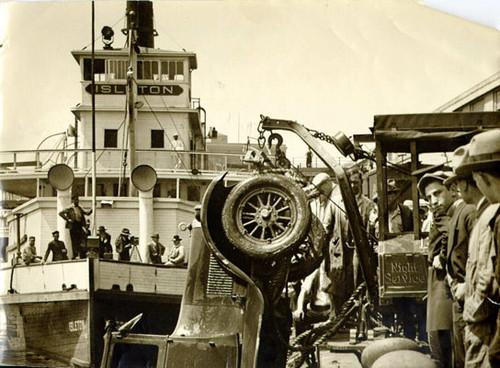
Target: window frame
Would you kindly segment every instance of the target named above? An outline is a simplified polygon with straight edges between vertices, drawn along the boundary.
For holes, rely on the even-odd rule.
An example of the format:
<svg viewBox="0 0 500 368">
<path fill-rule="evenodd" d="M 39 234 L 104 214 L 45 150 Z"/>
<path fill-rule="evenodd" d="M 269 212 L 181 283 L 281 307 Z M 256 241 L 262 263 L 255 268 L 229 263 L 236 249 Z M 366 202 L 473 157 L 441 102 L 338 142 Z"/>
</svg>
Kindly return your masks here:
<svg viewBox="0 0 500 368">
<path fill-rule="evenodd" d="M 151 129 L 151 142 L 150 147 L 153 149 L 164 149 L 165 147 L 165 133 L 163 129 Z M 162 140 L 161 141 L 161 146 L 157 145 L 159 146 L 154 145 L 154 142 L 158 139 Z M 155 139 L 155 134 L 158 134 L 159 136 L 158 135 Z"/>
<path fill-rule="evenodd" d="M 104 136 L 103 147 L 106 148 L 118 148 L 118 129 L 104 129 Z M 115 140 L 115 144 L 114 146 L 108 145 L 106 144 L 109 143 L 109 139 L 113 139 Z M 113 138 L 109 138 L 107 134 L 113 132 L 115 133 L 115 137 Z"/>
</svg>

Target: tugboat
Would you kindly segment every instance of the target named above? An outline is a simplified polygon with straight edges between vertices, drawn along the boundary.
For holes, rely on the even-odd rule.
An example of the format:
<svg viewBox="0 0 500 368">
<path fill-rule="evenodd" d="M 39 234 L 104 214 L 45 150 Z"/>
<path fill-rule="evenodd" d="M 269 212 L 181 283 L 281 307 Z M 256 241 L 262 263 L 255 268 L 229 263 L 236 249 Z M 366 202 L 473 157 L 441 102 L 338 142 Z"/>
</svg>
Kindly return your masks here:
<svg viewBox="0 0 500 368">
<path fill-rule="evenodd" d="M 95 367 L 100 363 L 106 320 L 119 324 L 142 312 L 141 332 L 152 334 L 167 334 L 172 332 L 177 320 L 187 272 L 186 267 L 146 264 L 146 249 L 152 234 L 158 234 L 167 247 L 164 258 L 168 255 L 171 238 L 187 228 L 193 218 L 195 205 L 199 203 L 210 182 L 222 170 L 233 167 L 226 177 L 227 182 L 237 182 L 249 175 L 241 161 L 241 154 L 206 153 L 205 112 L 197 98 L 193 98 L 191 89 L 192 73 L 197 67 L 196 53 L 154 49 L 153 7 L 150 1 L 128 1 L 127 6 L 127 28 L 121 31 L 127 36 L 126 48 L 113 48 L 114 31 L 109 26 L 102 29 L 103 49 L 77 50 L 71 53 L 80 67 L 81 100 L 72 110 L 76 122 L 67 132 L 67 137 L 74 137 L 74 147 L 67 145 L 64 149 L 3 152 L 0 167 L 0 179 L 3 196 L 16 200 L 3 200 L 2 219 L 6 224 L 5 231 L 8 235 L 8 244 L 3 247 L 4 266 L 1 270 L 1 335 L 9 350 L 38 352 L 74 366 Z M 134 262 L 118 261 L 115 252 L 114 259 L 78 258 L 72 252 L 69 232 L 58 213 L 70 204 L 70 197 L 75 194 L 80 196 L 80 206 L 93 209 L 90 225 L 94 235 L 97 226 L 105 226 L 115 239 L 125 227 L 140 237 Z M 20 258 L 28 236 L 35 236 L 38 255 L 44 256 L 53 230 L 58 230 L 67 248 L 69 260 L 25 265 Z M 184 245 L 189 256 L 189 233 L 183 232 Z M 46 165 L 48 155 L 56 159 L 56 166 Z M 89 237 L 89 250 L 96 244 Z"/>
</svg>

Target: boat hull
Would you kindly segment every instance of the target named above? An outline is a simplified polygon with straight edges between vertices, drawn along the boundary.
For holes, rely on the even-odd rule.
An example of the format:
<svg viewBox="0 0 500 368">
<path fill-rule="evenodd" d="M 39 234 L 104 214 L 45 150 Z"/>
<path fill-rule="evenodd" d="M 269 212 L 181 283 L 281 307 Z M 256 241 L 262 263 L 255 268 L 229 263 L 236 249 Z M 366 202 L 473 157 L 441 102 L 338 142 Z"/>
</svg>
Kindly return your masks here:
<svg viewBox="0 0 500 368">
<path fill-rule="evenodd" d="M 184 285 L 186 269 L 177 269 L 159 266 L 108 261 L 86 260 L 74 265 L 76 269 L 87 271 L 87 290 L 77 287 L 59 291 L 49 291 L 25 293 L 13 292 L 2 296 L 2 331 L 9 350 L 22 351 L 35 351 L 73 366 L 90 367 L 99 366 L 103 350 L 103 337 L 107 320 L 120 324 L 143 312 L 141 322 L 134 328 L 134 332 L 165 335 L 173 332 L 178 318 L 182 294 L 175 284 Z M 162 279 L 151 279 L 151 275 L 171 278 L 170 292 L 165 292 L 167 286 L 158 287 L 154 284 Z M 46 275 L 57 273 L 54 268 L 68 267 L 67 264 L 36 266 L 44 268 L 41 274 Z M 13 271 L 18 273 L 18 280 L 11 283 L 23 289 L 19 282 L 23 277 L 22 273 L 39 274 L 38 270 L 24 270 L 20 268 Z M 132 284 L 126 276 L 121 279 L 116 276 L 119 272 L 123 276 L 128 273 L 135 276 Z M 115 279 L 106 280 L 111 274 L 115 274 Z M 160 288 L 161 292 L 150 292 Z M 83 280 L 82 276 L 71 275 Z M 142 273 L 143 279 L 136 276 Z M 46 283 L 48 290 L 50 283 Z"/>
</svg>

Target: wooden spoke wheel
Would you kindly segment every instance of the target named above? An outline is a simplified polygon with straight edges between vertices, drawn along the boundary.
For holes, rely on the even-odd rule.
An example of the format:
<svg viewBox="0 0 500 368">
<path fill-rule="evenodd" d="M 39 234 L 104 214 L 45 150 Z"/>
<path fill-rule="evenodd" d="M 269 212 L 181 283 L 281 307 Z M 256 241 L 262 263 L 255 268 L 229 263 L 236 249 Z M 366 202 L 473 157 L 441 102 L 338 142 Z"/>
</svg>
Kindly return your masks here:
<svg viewBox="0 0 500 368">
<path fill-rule="evenodd" d="M 309 231 L 311 214 L 306 194 L 292 179 L 281 175 L 269 174 L 251 178 L 240 183 L 233 188 L 224 204 L 222 222 L 226 235 L 233 245 L 241 251 L 251 257 L 264 259 L 276 257 L 293 252 L 305 239 Z"/>
</svg>

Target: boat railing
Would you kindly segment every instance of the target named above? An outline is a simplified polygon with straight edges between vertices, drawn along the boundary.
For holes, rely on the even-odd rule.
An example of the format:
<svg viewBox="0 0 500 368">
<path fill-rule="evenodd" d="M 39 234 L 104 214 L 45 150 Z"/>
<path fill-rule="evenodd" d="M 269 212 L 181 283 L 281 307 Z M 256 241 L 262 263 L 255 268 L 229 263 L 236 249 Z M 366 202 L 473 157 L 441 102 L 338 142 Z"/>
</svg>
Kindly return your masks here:
<svg viewBox="0 0 500 368">
<path fill-rule="evenodd" d="M 168 295 L 180 297 L 184 290 L 186 279 L 187 268 L 162 265 L 154 265 L 145 263 L 125 262 L 113 260 L 95 259 L 83 259 L 79 260 L 71 260 L 42 263 L 23 264 L 5 267 L 0 270 L 0 297 L 11 294 L 30 294 L 73 291 L 88 291 L 92 284 L 94 291 L 99 291 L 119 292 L 117 291 Z M 93 261 L 93 266 L 89 268 L 89 261 Z M 90 284 L 90 272 L 94 273 Z"/>
<path fill-rule="evenodd" d="M 157 171 L 170 170 L 191 171 L 195 169 L 201 172 L 242 171 L 251 171 L 250 165 L 243 163 L 244 153 L 242 148 L 241 153 L 220 153 L 201 151 L 186 151 L 158 149 L 136 149 L 137 164 L 147 164 L 153 166 Z M 0 173 L 27 173 L 47 170 L 55 164 L 64 163 L 73 168 L 75 172 L 82 171 L 86 172 L 91 169 L 92 161 L 91 157 L 92 153 L 91 149 L 54 149 L 52 150 L 28 150 L 0 151 Z M 96 150 L 97 164 L 97 170 L 101 172 L 119 172 L 123 169 L 124 159 L 124 150 L 116 148 Z"/>
</svg>

